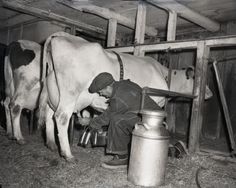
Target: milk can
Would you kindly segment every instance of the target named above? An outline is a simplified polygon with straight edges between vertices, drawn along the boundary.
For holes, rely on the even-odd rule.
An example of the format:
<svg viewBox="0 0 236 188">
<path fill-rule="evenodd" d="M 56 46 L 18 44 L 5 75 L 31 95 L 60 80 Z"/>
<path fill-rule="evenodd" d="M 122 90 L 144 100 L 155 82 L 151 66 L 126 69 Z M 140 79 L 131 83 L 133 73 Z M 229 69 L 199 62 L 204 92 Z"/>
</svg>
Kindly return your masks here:
<svg viewBox="0 0 236 188">
<path fill-rule="evenodd" d="M 157 111 L 141 110 L 142 118 L 142 122 L 136 124 L 134 129 L 132 133 L 132 139 L 130 159 L 128 173 L 128 180 L 132 182 L 132 183 L 136 185 L 147 186 L 158 186 L 164 184 L 166 166 L 168 155 L 169 136 L 169 132 L 163 124 L 163 120 L 167 114 L 163 111 Z"/>
</svg>

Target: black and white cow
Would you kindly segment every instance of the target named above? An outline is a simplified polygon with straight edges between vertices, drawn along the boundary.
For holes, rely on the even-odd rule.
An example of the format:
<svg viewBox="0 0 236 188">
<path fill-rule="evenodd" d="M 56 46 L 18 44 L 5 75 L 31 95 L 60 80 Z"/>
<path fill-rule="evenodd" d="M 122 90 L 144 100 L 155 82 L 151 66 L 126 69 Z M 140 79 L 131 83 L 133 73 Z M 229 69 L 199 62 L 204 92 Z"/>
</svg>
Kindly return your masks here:
<svg viewBox="0 0 236 188">
<path fill-rule="evenodd" d="M 74 159 L 70 149 L 67 132 L 70 118 L 73 112 L 79 111 L 88 106 L 91 106 L 97 108 L 106 107 L 105 100 L 100 97 L 96 94 L 92 94 L 88 92 L 88 88 L 95 76 L 102 72 L 110 72 L 117 81 L 120 77 L 120 67 L 117 55 L 111 51 L 105 50 L 97 43 L 92 43 L 87 41 L 82 38 L 70 35 L 66 33 L 61 32 L 51 35 L 46 41 L 44 47 L 43 65 L 44 69 L 44 75 L 46 75 L 46 61 L 48 65 L 47 77 L 45 79 L 45 85 L 41 95 L 40 106 L 41 112 L 46 112 L 46 117 L 47 134 L 51 135 L 51 139 L 46 142 L 51 148 L 55 148 L 54 131 L 54 127 L 52 117 L 54 115 L 57 126 L 59 141 L 62 155 L 68 160 Z M 124 75 L 124 79 L 130 79 L 134 82 L 138 83 L 141 87 L 147 86 L 149 87 L 168 90 L 168 87 L 165 78 L 169 70 L 151 57 L 138 57 L 123 53 L 118 53 L 123 63 Z M 174 88 L 176 92 L 188 93 L 192 93 L 193 89 L 193 78 L 187 79 L 186 76 L 186 72 L 178 72 L 178 78 L 174 78 L 171 84 L 175 84 Z M 154 99 L 160 106 L 164 105 L 164 97 L 159 97 Z M 45 117 L 41 114 L 41 118 Z"/>
<path fill-rule="evenodd" d="M 21 113 L 24 108 L 31 110 L 35 109 L 38 105 L 38 100 L 41 86 L 40 85 L 41 67 L 40 69 L 41 55 L 41 46 L 33 41 L 20 40 L 11 43 L 8 47 L 5 58 L 4 72 L 5 76 L 5 90 L 6 98 L 4 102 L 5 110 L 6 114 L 7 132 L 8 136 L 16 139 L 19 144 L 24 144 L 25 142 L 21 132 L 20 123 L 20 117 Z"/>
</svg>

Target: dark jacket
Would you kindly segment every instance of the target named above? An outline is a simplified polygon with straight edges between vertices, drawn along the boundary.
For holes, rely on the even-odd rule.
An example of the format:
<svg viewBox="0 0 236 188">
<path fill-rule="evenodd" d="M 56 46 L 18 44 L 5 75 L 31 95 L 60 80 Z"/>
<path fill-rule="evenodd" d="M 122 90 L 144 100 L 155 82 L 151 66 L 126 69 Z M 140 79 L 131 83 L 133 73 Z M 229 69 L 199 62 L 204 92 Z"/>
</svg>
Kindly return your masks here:
<svg viewBox="0 0 236 188">
<path fill-rule="evenodd" d="M 110 117 L 119 114 L 135 113 L 137 116 L 141 106 L 142 88 L 138 85 L 136 83 L 132 82 L 129 80 L 121 80 L 123 81 L 115 82 L 113 85 L 113 90 L 112 95 L 109 100 L 109 107 L 99 116 L 93 119 L 93 120 L 90 125 L 93 127 L 107 125 L 109 124 Z M 144 106 L 145 109 L 154 110 L 159 110 L 161 109 L 150 97 L 146 95 Z"/>
</svg>

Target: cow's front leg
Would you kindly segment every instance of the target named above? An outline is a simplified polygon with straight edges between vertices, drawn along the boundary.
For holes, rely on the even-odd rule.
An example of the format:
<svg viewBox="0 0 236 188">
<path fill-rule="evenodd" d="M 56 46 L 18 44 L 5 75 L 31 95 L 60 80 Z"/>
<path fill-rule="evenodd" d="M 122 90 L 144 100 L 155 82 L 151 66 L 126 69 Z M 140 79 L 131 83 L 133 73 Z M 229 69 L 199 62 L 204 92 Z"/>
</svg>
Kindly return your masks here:
<svg viewBox="0 0 236 188">
<path fill-rule="evenodd" d="M 5 111 L 6 117 L 6 123 L 7 135 L 9 139 L 13 139 L 13 129 L 11 120 L 11 116 L 9 107 L 10 99 L 11 98 L 7 97 L 6 98 L 4 102 Z"/>
<path fill-rule="evenodd" d="M 69 142 L 68 135 L 68 131 L 69 121 L 72 114 L 73 110 L 72 111 L 73 108 L 66 110 L 59 108 L 55 113 L 55 117 L 57 125 L 58 133 L 59 142 L 60 144 L 61 154 L 66 160 L 70 162 L 70 161 L 74 161 L 74 158 L 71 152 Z"/>
<path fill-rule="evenodd" d="M 50 105 L 47 105 L 46 110 L 46 122 L 45 120 L 46 128 L 46 144 L 49 149 L 53 151 L 56 151 L 57 150 L 57 146 L 55 142 L 55 138 L 54 125 L 53 117 L 54 111 L 48 106 Z"/>
<path fill-rule="evenodd" d="M 22 108 L 19 104 L 10 104 L 10 110 L 12 122 L 13 129 L 13 133 L 14 137 L 17 141 L 17 143 L 21 145 L 26 143 L 25 142 L 25 141 L 22 135 L 20 125 L 20 119 Z"/>
</svg>

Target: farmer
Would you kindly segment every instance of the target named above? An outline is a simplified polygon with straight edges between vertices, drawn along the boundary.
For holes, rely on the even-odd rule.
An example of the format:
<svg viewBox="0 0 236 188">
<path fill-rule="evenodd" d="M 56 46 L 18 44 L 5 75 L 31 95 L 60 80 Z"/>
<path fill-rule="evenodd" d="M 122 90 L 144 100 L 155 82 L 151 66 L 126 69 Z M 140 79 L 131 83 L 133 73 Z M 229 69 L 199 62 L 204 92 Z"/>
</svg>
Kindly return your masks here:
<svg viewBox="0 0 236 188">
<path fill-rule="evenodd" d="M 138 114 L 140 109 L 142 93 L 142 88 L 135 83 L 129 80 L 115 81 L 113 77 L 110 73 L 104 72 L 96 76 L 92 82 L 89 88 L 90 93 L 96 93 L 109 99 L 109 106 L 100 116 L 96 117 L 90 122 L 90 126 L 94 129 L 101 129 L 101 126 L 108 125 L 108 134 L 107 141 L 106 152 L 114 155 L 113 159 L 107 162 L 102 163 L 102 166 L 106 168 L 114 169 L 126 166 L 128 162 L 128 155 L 129 147 L 131 139 L 131 134 L 135 124 L 142 119 Z M 154 110 L 163 110 L 148 96 L 146 96 L 144 105 L 145 109 Z"/>
</svg>

